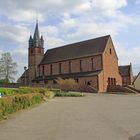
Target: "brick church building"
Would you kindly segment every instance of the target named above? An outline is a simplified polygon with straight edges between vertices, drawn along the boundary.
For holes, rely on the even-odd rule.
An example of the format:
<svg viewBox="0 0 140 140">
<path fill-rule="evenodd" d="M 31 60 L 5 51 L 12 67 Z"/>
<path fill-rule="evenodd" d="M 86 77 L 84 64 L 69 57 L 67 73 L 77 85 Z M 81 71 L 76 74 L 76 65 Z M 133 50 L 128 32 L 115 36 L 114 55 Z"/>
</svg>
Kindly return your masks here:
<svg viewBox="0 0 140 140">
<path fill-rule="evenodd" d="M 40 85 L 44 84 L 46 86 L 52 86 L 52 87 L 56 85 L 56 79 L 60 77 L 64 79 L 71 78 L 75 80 L 80 86 L 88 85 L 94 88 L 98 92 L 106 92 L 108 86 L 114 86 L 118 85 L 122 86 L 123 82 L 123 74 L 129 76 L 127 83 L 132 83 L 132 78 L 133 74 L 132 71 L 127 73 L 123 72 L 124 68 L 118 66 L 118 57 L 115 49 L 110 35 L 105 36 L 80 42 L 67 45 L 47 50 L 44 54 L 44 40 L 42 35 L 40 38 L 38 24 L 37 22 L 36 25 L 34 36 L 30 36 L 29 42 L 28 55 L 28 69 L 25 69 L 25 71 L 21 77 L 21 82 L 25 85 Z"/>
</svg>

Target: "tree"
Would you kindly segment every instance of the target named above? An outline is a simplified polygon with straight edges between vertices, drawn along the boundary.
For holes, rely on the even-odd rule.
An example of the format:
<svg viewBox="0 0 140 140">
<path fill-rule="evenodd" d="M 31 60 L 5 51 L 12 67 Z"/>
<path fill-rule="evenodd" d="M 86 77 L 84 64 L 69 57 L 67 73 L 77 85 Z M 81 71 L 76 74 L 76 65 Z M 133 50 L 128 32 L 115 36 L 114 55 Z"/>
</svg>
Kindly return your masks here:
<svg viewBox="0 0 140 140">
<path fill-rule="evenodd" d="M 13 81 L 15 80 L 13 76 L 17 73 L 17 69 L 16 71 L 17 65 L 15 61 L 14 63 L 12 57 L 10 53 L 4 53 L 1 55 L 0 64 L 0 79 L 2 79 L 6 81 L 6 83 L 10 83 L 8 82 Z"/>
</svg>

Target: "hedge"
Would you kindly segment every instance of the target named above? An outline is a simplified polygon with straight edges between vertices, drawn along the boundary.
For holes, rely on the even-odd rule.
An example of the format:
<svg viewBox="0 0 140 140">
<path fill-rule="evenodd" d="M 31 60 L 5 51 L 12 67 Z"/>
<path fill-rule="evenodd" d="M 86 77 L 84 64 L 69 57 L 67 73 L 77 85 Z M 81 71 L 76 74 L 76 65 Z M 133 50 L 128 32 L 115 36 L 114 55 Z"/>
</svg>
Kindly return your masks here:
<svg viewBox="0 0 140 140">
<path fill-rule="evenodd" d="M 25 109 L 39 103 L 43 102 L 43 95 L 41 94 L 26 94 L 24 95 L 18 95 L 6 97 L 1 98 L 0 101 L 0 119 L 2 119 L 6 118 L 7 115 L 22 109 Z"/>
</svg>

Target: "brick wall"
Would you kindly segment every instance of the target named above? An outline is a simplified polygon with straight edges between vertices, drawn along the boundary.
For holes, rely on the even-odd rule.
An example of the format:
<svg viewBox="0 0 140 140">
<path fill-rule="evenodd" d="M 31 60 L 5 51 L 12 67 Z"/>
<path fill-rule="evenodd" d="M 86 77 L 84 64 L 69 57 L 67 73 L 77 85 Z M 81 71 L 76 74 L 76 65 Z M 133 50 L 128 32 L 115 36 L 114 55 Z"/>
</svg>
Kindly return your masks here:
<svg viewBox="0 0 140 140">
<path fill-rule="evenodd" d="M 48 64 L 44 65 L 46 67 L 44 67 L 45 69 L 45 75 L 51 75 L 50 68 L 52 64 L 52 74 L 55 75 L 60 74 L 60 64 L 61 62 L 61 74 L 72 73 L 74 73 L 81 72 L 80 67 L 80 62 L 82 59 L 82 65 L 83 67 L 82 72 L 93 71 L 101 70 L 102 68 L 102 59 L 101 55 L 96 55 L 98 56 L 88 57 L 77 59 L 72 60 L 64 61 L 56 63 Z M 42 75 L 43 65 L 41 67 L 40 65 L 40 75 Z M 93 70 L 92 66 L 93 67 L 92 61 L 94 61 L 95 65 L 93 66 L 95 66 Z M 71 65 L 71 69 L 70 67 Z"/>
<path fill-rule="evenodd" d="M 115 49 L 113 46 L 113 44 L 111 38 L 108 40 L 107 46 L 103 54 L 103 75 L 102 79 L 104 80 L 103 85 L 104 83 L 103 88 L 104 93 L 107 89 L 108 83 L 108 78 L 115 78 L 116 80 L 116 84 L 118 85 L 122 85 L 122 81 L 121 76 L 119 73 L 118 64 L 118 60 Z"/>
<path fill-rule="evenodd" d="M 131 85 L 132 84 L 131 81 L 130 76 L 122 76 L 122 84 L 123 86 L 127 85 Z"/>
<path fill-rule="evenodd" d="M 29 48 L 28 53 L 28 61 L 29 75 L 29 84 L 31 84 L 31 81 L 37 76 L 39 76 L 39 71 L 38 66 L 42 59 L 44 55 L 44 48 Z"/>
<path fill-rule="evenodd" d="M 80 86 L 88 85 L 88 82 L 90 82 L 90 85 L 88 86 L 91 86 L 98 90 L 98 77 L 97 76 L 94 76 L 90 77 L 82 77 L 77 80 L 79 80 L 78 84 L 79 82 Z"/>
</svg>

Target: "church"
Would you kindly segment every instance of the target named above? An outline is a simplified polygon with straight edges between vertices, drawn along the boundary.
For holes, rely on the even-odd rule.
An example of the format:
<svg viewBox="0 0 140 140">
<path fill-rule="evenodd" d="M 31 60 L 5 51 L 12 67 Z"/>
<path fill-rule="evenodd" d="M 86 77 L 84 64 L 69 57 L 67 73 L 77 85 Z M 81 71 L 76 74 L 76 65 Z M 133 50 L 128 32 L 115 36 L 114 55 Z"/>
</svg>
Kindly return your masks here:
<svg viewBox="0 0 140 140">
<path fill-rule="evenodd" d="M 43 36 L 40 36 L 39 32 L 38 21 L 35 28 L 34 37 L 30 36 L 29 40 L 28 55 L 28 67 L 25 71 L 20 78 L 22 84 L 26 86 L 31 86 L 35 85 L 39 86 L 43 85 L 46 87 L 55 87 L 56 83 L 56 79 L 60 78 L 67 79 L 71 78 L 75 80 L 81 87 L 86 85 L 91 87 L 97 92 L 106 92 L 109 85 L 110 86 L 117 86 L 117 85 L 121 86 L 124 84 L 123 75 L 124 73 L 128 77 L 126 83 L 132 84 L 133 79 L 132 66 L 128 64 L 127 68 L 130 67 L 126 73 L 126 66 L 118 66 L 118 57 L 112 40 L 110 35 L 108 35 L 88 40 L 71 44 L 65 45 L 57 48 L 49 49 L 44 53 L 44 41 Z"/>
</svg>

